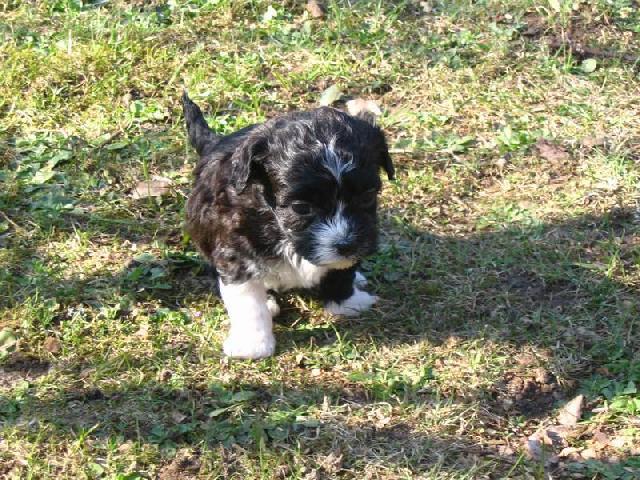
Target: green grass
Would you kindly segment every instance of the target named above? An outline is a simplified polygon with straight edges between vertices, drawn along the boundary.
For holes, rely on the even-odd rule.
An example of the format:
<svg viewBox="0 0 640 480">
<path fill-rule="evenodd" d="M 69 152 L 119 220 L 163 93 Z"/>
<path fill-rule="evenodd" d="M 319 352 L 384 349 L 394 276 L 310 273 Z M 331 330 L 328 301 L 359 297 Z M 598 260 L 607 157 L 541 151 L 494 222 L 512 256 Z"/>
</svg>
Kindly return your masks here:
<svg viewBox="0 0 640 480">
<path fill-rule="evenodd" d="M 41 1 L 0 1 L 0 469 L 0 478 L 98 478 L 127 480 L 159 478 L 277 478 L 464 479 L 487 478 L 638 478 L 640 446 L 640 229 L 638 216 L 640 137 L 637 64 L 627 57 L 640 54 L 640 17 L 631 0 L 591 1 L 331 1 L 325 19 L 311 19 L 300 2 L 197 0 L 167 2 L 51 0 Z M 276 356 L 259 362 L 229 361 L 220 353 L 227 318 L 206 268 L 182 232 L 183 208 L 196 155 L 186 144 L 179 97 L 185 86 L 217 131 L 224 133 L 288 110 L 313 108 L 326 88 L 335 84 L 347 95 L 377 100 L 397 168 L 397 181 L 385 184 L 380 215 L 382 236 L 380 252 L 364 264 L 371 288 L 382 299 L 373 311 L 356 319 L 332 318 L 311 297 L 293 292 L 283 296 Z M 560 406 L 579 392 L 587 396 L 583 417 L 566 444 L 577 453 L 548 462 L 561 448 L 549 448 L 546 459 L 530 459 L 523 445 L 528 435 L 554 422 Z M 130 194 L 137 183 L 158 175 L 173 181 L 165 196 L 135 200 Z M 548 46 L 565 33 L 592 50 L 598 64 L 591 73 L 578 52 Z M 567 154 L 551 159 L 535 146 L 545 138 Z"/>
</svg>

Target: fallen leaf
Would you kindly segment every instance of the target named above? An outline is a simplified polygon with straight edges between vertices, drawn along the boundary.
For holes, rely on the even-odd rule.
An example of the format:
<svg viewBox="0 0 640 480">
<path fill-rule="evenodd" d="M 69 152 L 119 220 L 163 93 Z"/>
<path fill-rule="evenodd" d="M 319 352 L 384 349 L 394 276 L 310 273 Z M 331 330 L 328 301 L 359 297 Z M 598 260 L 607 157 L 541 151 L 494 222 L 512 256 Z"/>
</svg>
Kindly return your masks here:
<svg viewBox="0 0 640 480">
<path fill-rule="evenodd" d="M 561 7 L 560 2 L 559 0 L 548 0 L 549 4 L 549 5 L 555 12 L 559 12 L 561 11 Z"/>
<path fill-rule="evenodd" d="M 55 354 L 59 353 L 60 352 L 62 348 L 62 344 L 61 343 L 57 338 L 53 337 L 47 337 L 44 342 L 44 349 L 50 353 Z"/>
<path fill-rule="evenodd" d="M 597 137 L 595 136 L 590 136 L 583 138 L 581 142 L 584 147 L 591 148 L 598 146 L 603 146 L 606 142 L 606 138 L 602 136 Z"/>
<path fill-rule="evenodd" d="M 355 116 L 370 114 L 377 116 L 381 115 L 382 112 L 376 102 L 372 100 L 367 100 L 360 98 L 349 100 L 346 104 L 347 110 L 350 115 Z"/>
<path fill-rule="evenodd" d="M 138 331 L 134 333 L 134 337 L 135 336 L 145 339 L 148 338 L 149 330 L 149 324 L 145 323 L 139 327 Z"/>
<path fill-rule="evenodd" d="M 187 417 L 187 416 L 180 412 L 176 410 L 174 410 L 171 414 L 171 418 L 177 423 L 182 423 Z"/>
<path fill-rule="evenodd" d="M 338 86 L 334 84 L 327 88 L 322 94 L 319 101 L 320 106 L 328 106 L 332 104 L 342 96 L 342 92 Z"/>
<path fill-rule="evenodd" d="M 269 5 L 266 11 L 263 15 L 262 20 L 264 22 L 269 22 L 273 19 L 277 17 L 278 13 L 272 5 Z"/>
<path fill-rule="evenodd" d="M 571 436 L 573 430 L 569 427 L 561 425 L 555 425 L 557 426 L 552 426 L 544 430 L 544 443 L 552 446 L 556 448 L 563 448 L 568 446 L 567 438 Z"/>
<path fill-rule="evenodd" d="M 581 457 L 586 460 L 589 460 L 598 458 L 598 454 L 597 453 L 594 449 L 590 448 L 586 448 L 580 452 Z"/>
<path fill-rule="evenodd" d="M 543 139 L 539 139 L 536 144 L 536 147 L 541 157 L 549 161 L 553 162 L 564 161 L 570 158 L 566 150 L 561 146 L 554 144 L 547 140 Z"/>
<path fill-rule="evenodd" d="M 567 458 L 571 460 L 575 460 L 579 459 L 579 449 L 574 447 L 567 447 L 563 449 L 562 449 L 558 455 L 558 457 Z"/>
<path fill-rule="evenodd" d="M 617 449 L 621 449 L 625 447 L 627 441 L 626 437 L 622 436 L 617 436 L 615 437 L 609 441 L 609 445 Z"/>
<path fill-rule="evenodd" d="M 335 474 L 341 470 L 342 468 L 343 455 L 339 452 L 331 452 L 330 454 L 324 457 L 321 457 L 318 461 L 319 466 L 322 467 L 325 472 L 329 474 Z"/>
<path fill-rule="evenodd" d="M 540 439 L 532 436 L 527 439 L 525 446 L 525 450 L 527 455 L 532 459 L 537 460 L 541 458 L 543 453 L 542 443 Z"/>
<path fill-rule="evenodd" d="M 599 430 L 593 433 L 593 442 L 596 449 L 602 449 L 609 445 L 610 444 L 610 440 L 609 436 L 605 433 Z"/>
<path fill-rule="evenodd" d="M 172 184 L 172 180 L 165 177 L 158 176 L 154 176 L 149 180 L 145 180 L 138 183 L 134 188 L 132 194 L 133 199 L 139 199 L 151 197 L 158 197 L 168 193 Z"/>
<path fill-rule="evenodd" d="M 542 367 L 538 367 L 540 368 L 535 369 L 534 374 L 535 372 L 535 379 L 538 383 L 542 384 L 546 384 L 552 382 L 553 378 L 549 372 L 544 368 Z"/>
<path fill-rule="evenodd" d="M 324 5 L 316 0 L 308 0 L 306 7 L 307 10 L 313 18 L 323 18 L 325 14 L 326 10 Z"/>
<path fill-rule="evenodd" d="M 11 329 L 5 328 L 0 331 L 0 351 L 4 351 L 7 352 L 13 350 L 17 341 L 16 335 Z"/>
<path fill-rule="evenodd" d="M 317 470 L 318 469 L 312 469 L 311 471 L 304 475 L 303 480 L 318 480 L 321 478 Z"/>
<path fill-rule="evenodd" d="M 565 426 L 572 427 L 576 425 L 581 416 L 584 402 L 584 395 L 578 395 L 573 399 L 566 404 L 560 411 L 557 418 L 559 423 Z"/>
<path fill-rule="evenodd" d="M 512 456 L 515 452 L 513 448 L 511 446 L 507 445 L 501 445 L 499 446 L 498 447 L 498 454 L 501 456 Z"/>
</svg>

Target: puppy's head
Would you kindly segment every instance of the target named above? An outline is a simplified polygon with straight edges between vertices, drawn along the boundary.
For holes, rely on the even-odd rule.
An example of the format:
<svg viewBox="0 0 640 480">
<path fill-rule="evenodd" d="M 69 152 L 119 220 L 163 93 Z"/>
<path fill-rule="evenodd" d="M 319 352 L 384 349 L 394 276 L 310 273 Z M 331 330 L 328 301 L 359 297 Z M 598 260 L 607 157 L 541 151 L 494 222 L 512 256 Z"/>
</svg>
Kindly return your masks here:
<svg viewBox="0 0 640 480">
<path fill-rule="evenodd" d="M 380 129 L 361 119 L 330 108 L 322 108 L 311 112 L 294 114 L 268 122 L 256 128 L 233 157 L 232 184 L 238 192 L 245 189 L 249 182 L 261 183 L 264 196 L 274 213 L 277 224 L 288 245 L 292 246 L 296 253 L 313 264 L 333 268 L 347 268 L 374 252 L 377 246 L 377 196 L 381 188 L 379 169 L 383 168 L 392 180 L 394 171 L 384 136 Z"/>
</svg>

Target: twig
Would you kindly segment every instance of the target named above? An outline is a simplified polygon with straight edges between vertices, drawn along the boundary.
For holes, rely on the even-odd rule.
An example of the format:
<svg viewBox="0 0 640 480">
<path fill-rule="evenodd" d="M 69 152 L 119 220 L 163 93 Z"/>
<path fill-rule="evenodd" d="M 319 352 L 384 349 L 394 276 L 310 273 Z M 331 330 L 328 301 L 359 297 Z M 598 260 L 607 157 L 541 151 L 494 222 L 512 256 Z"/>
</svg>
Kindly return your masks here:
<svg viewBox="0 0 640 480">
<path fill-rule="evenodd" d="M 570 40 L 565 40 L 557 38 L 553 38 L 548 42 L 549 47 L 554 50 L 567 49 L 575 56 L 579 58 L 585 58 L 589 57 L 594 58 L 603 58 L 620 59 L 625 62 L 635 64 L 640 62 L 640 57 L 628 54 L 622 54 L 616 51 L 587 47 Z"/>
<path fill-rule="evenodd" d="M 0 209 L 0 214 L 9 224 L 13 226 L 16 231 L 24 231 L 24 229 L 20 226 L 17 224 L 2 211 Z"/>
</svg>

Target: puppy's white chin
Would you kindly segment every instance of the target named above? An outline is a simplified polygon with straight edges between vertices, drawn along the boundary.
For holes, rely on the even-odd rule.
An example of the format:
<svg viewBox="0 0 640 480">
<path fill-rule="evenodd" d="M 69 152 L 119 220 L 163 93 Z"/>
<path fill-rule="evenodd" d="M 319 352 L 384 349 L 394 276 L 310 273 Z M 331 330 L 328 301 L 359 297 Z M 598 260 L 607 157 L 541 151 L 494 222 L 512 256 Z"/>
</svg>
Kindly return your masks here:
<svg viewBox="0 0 640 480">
<path fill-rule="evenodd" d="M 228 337 L 224 342 L 223 348 L 224 352 L 227 356 L 242 359 L 258 359 L 268 357 L 274 354 L 276 342 L 274 335 L 270 332 L 263 331 L 249 332 L 245 330 L 234 332 L 233 328 Z"/>
<path fill-rule="evenodd" d="M 356 316 L 360 313 L 369 309 L 375 304 L 378 299 L 379 298 L 364 291 L 354 288 L 354 292 L 352 296 L 340 303 L 332 302 L 328 302 L 325 306 L 325 310 L 334 315 L 349 316 Z"/>
</svg>

